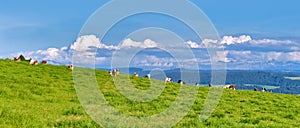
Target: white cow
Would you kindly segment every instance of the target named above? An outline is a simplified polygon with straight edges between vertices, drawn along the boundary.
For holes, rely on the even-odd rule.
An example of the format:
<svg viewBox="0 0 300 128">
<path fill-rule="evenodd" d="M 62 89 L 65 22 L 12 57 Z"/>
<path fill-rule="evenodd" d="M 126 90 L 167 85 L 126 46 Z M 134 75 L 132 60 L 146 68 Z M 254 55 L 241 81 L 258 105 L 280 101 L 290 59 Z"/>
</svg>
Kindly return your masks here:
<svg viewBox="0 0 300 128">
<path fill-rule="evenodd" d="M 30 60 L 29 64 L 33 65 L 37 65 L 38 63 L 38 61 L 36 60 Z"/>
<path fill-rule="evenodd" d="M 152 77 L 150 76 L 152 75 L 148 74 L 144 77 L 150 79 Z"/>
<path fill-rule="evenodd" d="M 113 69 L 110 73 L 111 76 L 115 76 L 119 75 L 120 71 L 121 70 L 115 69 Z"/>
<path fill-rule="evenodd" d="M 172 82 L 172 78 L 166 77 L 165 82 Z"/>
</svg>

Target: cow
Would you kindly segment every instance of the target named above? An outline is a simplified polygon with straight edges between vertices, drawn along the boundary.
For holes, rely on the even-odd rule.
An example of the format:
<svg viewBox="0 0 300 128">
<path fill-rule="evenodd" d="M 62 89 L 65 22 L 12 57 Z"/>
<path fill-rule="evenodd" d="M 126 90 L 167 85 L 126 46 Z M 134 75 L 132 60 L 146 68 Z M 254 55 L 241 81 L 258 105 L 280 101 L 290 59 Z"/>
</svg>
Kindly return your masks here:
<svg viewBox="0 0 300 128">
<path fill-rule="evenodd" d="M 148 74 L 144 77 L 150 79 L 151 78 L 151 74 Z"/>
<path fill-rule="evenodd" d="M 166 77 L 165 82 L 172 82 L 172 78 Z"/>
<path fill-rule="evenodd" d="M 199 86 L 198 81 L 197 83 L 196 81 L 195 86 Z"/>
<path fill-rule="evenodd" d="M 110 73 L 111 76 L 115 76 L 119 75 L 120 71 L 121 70 L 115 69 L 113 69 Z"/>
<path fill-rule="evenodd" d="M 230 89 L 236 90 L 236 85 L 230 85 L 229 88 Z"/>
<path fill-rule="evenodd" d="M 224 88 L 227 89 L 231 89 L 236 90 L 236 85 L 224 85 Z"/>
<path fill-rule="evenodd" d="M 176 83 L 183 84 L 183 81 L 182 80 L 178 80 L 178 82 Z"/>
<path fill-rule="evenodd" d="M 258 87 L 257 89 L 255 86 L 254 91 L 258 92 Z"/>
<path fill-rule="evenodd" d="M 47 64 L 47 61 L 44 60 L 40 63 L 43 64 Z"/>
<path fill-rule="evenodd" d="M 14 61 L 17 62 L 21 62 L 21 58 L 17 57 L 19 58 L 15 57 L 14 56 Z"/>
<path fill-rule="evenodd" d="M 229 89 L 230 85 L 224 85 L 223 89 L 224 88 L 225 89 Z"/>
<path fill-rule="evenodd" d="M 211 88 L 212 86 L 212 84 L 207 85 Z"/>
<path fill-rule="evenodd" d="M 29 63 L 29 64 L 34 65 L 38 65 L 38 61 L 36 60 L 31 60 Z"/>
<path fill-rule="evenodd" d="M 137 77 L 139 76 L 137 72 L 134 72 L 134 76 Z"/>
<path fill-rule="evenodd" d="M 68 66 L 67 67 L 68 70 L 73 70 L 73 65 L 72 64 Z"/>
<path fill-rule="evenodd" d="M 266 88 L 262 88 L 262 92 L 266 92 L 268 90 Z"/>
</svg>

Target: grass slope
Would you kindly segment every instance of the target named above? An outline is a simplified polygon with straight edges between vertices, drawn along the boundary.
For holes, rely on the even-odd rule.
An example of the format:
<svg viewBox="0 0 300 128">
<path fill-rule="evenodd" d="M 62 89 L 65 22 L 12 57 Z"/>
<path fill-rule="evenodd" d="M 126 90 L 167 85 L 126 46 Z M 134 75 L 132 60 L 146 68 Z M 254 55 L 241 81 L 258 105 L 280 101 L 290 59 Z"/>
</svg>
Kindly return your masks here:
<svg viewBox="0 0 300 128">
<path fill-rule="evenodd" d="M 65 66 L 41 65 L 33 66 L 23 62 L 17 63 L 10 60 L 0 60 L 0 127 L 93 127 L 100 127 L 85 112 L 77 99 L 76 92 L 73 85 L 72 72 L 67 70 Z M 248 91 L 242 91 L 224 90 L 222 97 L 217 107 L 209 119 L 202 123 L 198 121 L 198 116 L 200 112 L 207 95 L 209 88 L 203 87 L 191 87 L 199 90 L 198 95 L 195 103 L 187 115 L 177 124 L 173 127 L 300 127 L 300 97 L 293 95 L 277 94 Z M 180 88 L 180 85 L 175 83 L 167 84 L 161 95 L 154 100 L 149 102 L 136 102 L 128 99 L 119 93 L 113 83 L 112 79 L 106 71 L 98 71 L 97 69 L 96 74 L 99 87 L 110 104 L 125 114 L 138 117 L 146 117 L 160 112 L 169 107 L 175 99 Z M 150 81 L 146 79 L 131 77 L 132 82 L 137 89 L 145 90 L 150 87 Z M 158 84 L 165 84 L 162 82 L 154 81 Z M 122 75 L 119 77 L 124 77 L 127 75 Z"/>
</svg>

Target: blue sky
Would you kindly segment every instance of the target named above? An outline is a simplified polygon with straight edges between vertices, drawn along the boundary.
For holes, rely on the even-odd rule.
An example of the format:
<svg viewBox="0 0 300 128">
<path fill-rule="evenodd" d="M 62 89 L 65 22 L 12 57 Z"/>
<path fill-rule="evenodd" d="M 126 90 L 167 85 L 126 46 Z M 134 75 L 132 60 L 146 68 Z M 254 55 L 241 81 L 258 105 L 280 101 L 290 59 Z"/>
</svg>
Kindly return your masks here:
<svg viewBox="0 0 300 128">
<path fill-rule="evenodd" d="M 265 0 L 253 0 L 249 1 L 233 0 L 222 1 L 220 0 L 190 0 L 197 6 L 208 16 L 215 26 L 221 37 L 232 36 L 233 41 L 225 43 L 226 58 L 232 63 L 229 67 L 240 69 L 245 69 L 255 67 L 262 67 L 299 68 L 300 60 L 296 58 L 299 54 L 300 46 L 300 7 L 299 9 L 300 2 L 296 0 L 277 1 Z M 2 1 L 0 7 L 0 57 L 10 57 L 22 53 L 37 59 L 46 59 L 63 63 L 70 63 L 70 58 L 66 58 L 49 55 L 53 53 L 58 54 L 75 42 L 82 27 L 90 16 L 100 7 L 110 1 L 106 0 L 90 0 L 86 1 L 72 0 L 61 1 L 55 0 L 42 1 L 36 0 L 29 0 L 23 1 L 12 0 L 8 1 Z M 201 44 L 201 40 L 194 36 L 192 32 L 170 18 L 159 15 L 143 15 L 130 18 L 121 22 L 112 30 L 112 34 L 100 41 L 116 45 L 134 28 L 140 28 L 150 26 L 156 26 L 164 28 L 168 28 L 178 33 L 186 42 L 190 41 L 197 44 Z M 200 46 L 192 49 L 196 53 L 201 52 Z M 252 64 L 237 66 L 245 62 L 254 62 Z M 142 45 L 144 40 L 136 40 L 132 39 L 132 41 L 140 42 Z M 251 40 L 243 37 L 251 36 Z M 128 3 L 125 7 L 134 3 Z M 245 56 L 239 56 L 242 52 Z M 103 59 L 109 56 L 101 56 Z M 160 65 L 157 63 L 153 62 L 153 64 Z M 162 20 L 168 22 L 159 22 Z M 39 55 L 43 51 L 43 55 Z M 56 59 L 63 59 L 66 61 L 60 60 Z M 155 56 L 151 55 L 152 59 Z M 285 60 L 284 58 L 290 58 Z"/>
</svg>

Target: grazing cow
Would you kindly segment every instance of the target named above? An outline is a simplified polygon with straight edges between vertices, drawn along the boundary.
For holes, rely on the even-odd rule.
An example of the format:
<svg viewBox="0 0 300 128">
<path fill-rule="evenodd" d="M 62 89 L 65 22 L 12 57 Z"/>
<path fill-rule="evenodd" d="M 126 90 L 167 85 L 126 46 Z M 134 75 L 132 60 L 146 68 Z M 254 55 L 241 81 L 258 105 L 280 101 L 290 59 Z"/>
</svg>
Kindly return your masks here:
<svg viewBox="0 0 300 128">
<path fill-rule="evenodd" d="M 225 89 L 229 89 L 230 85 L 224 85 L 223 89 L 224 88 Z"/>
<path fill-rule="evenodd" d="M 236 85 L 230 85 L 229 88 L 230 89 L 236 90 Z"/>
<path fill-rule="evenodd" d="M 178 83 L 183 84 L 183 81 L 182 80 L 178 80 Z"/>
<path fill-rule="evenodd" d="M 36 60 L 32 60 L 28 63 L 32 65 L 37 65 L 38 63 L 38 61 Z"/>
<path fill-rule="evenodd" d="M 15 57 L 14 56 L 14 61 L 17 62 L 21 62 L 21 58 L 17 57 L 19 58 Z"/>
<path fill-rule="evenodd" d="M 152 75 L 148 74 L 144 77 L 150 79 L 152 77 L 150 76 Z"/>
<path fill-rule="evenodd" d="M 262 88 L 262 92 L 266 92 L 267 91 L 266 88 Z"/>
<path fill-rule="evenodd" d="M 120 71 L 119 69 L 116 69 L 116 75 L 119 75 Z"/>
<path fill-rule="evenodd" d="M 211 89 L 212 85 L 211 84 L 208 85 Z"/>
<path fill-rule="evenodd" d="M 47 64 L 47 61 L 44 60 L 40 63 L 43 64 Z"/>
<path fill-rule="evenodd" d="M 139 76 L 137 72 L 134 72 L 134 76 L 137 77 Z"/>
<path fill-rule="evenodd" d="M 69 70 L 73 70 L 73 65 L 72 64 L 68 66 L 67 69 Z"/>
<path fill-rule="evenodd" d="M 254 91 L 258 92 L 258 87 L 257 89 L 255 86 Z"/>
<path fill-rule="evenodd" d="M 119 75 L 120 71 L 121 70 L 115 69 L 113 69 L 110 73 L 111 76 L 115 76 Z"/>
<path fill-rule="evenodd" d="M 224 88 L 227 89 L 231 89 L 236 90 L 236 85 L 224 85 Z"/>
<path fill-rule="evenodd" d="M 165 82 L 172 82 L 172 78 L 166 77 Z"/>
<path fill-rule="evenodd" d="M 195 86 L 199 86 L 198 81 L 197 83 L 196 81 Z"/>
</svg>

